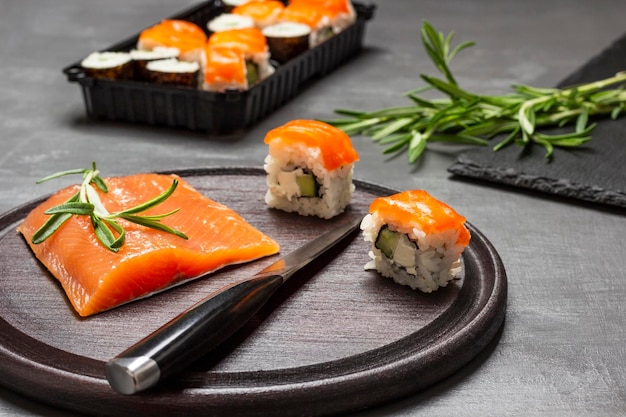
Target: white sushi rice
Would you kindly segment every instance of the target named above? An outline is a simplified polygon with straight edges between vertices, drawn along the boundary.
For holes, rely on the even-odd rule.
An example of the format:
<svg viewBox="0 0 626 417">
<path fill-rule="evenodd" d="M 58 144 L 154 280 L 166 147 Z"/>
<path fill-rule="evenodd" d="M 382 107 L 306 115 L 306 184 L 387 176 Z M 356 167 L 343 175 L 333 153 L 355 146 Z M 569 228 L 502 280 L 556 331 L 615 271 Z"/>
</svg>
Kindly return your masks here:
<svg viewBox="0 0 626 417">
<path fill-rule="evenodd" d="M 321 151 L 317 148 L 308 148 L 300 143 L 293 146 L 286 146 L 268 155 L 265 160 L 264 168 L 268 175 L 266 179 L 268 189 L 266 193 L 265 200 L 269 207 L 289 212 L 296 212 L 301 215 L 312 215 L 327 219 L 342 213 L 350 202 L 355 187 L 352 182 L 353 170 L 353 164 L 347 164 L 331 171 L 325 169 L 322 159 Z M 320 189 L 320 197 L 301 197 L 298 188 L 289 183 L 281 183 L 280 179 L 287 172 L 300 168 L 309 170 L 317 179 Z"/>
<path fill-rule="evenodd" d="M 150 71 L 160 72 L 167 73 L 193 73 L 199 71 L 200 65 L 196 62 L 179 61 L 178 59 L 174 58 L 164 59 L 151 61 L 147 63 L 146 68 Z"/>
<path fill-rule="evenodd" d="M 130 55 L 131 59 L 141 61 L 146 61 L 151 60 L 173 58 L 177 58 L 180 54 L 179 48 L 169 47 L 156 47 L 151 50 L 144 50 L 134 49 L 130 51 Z"/>
<path fill-rule="evenodd" d="M 128 63 L 131 61 L 130 53 L 125 52 L 93 52 L 80 62 L 83 68 L 100 69 L 106 69 L 118 67 Z"/>
<path fill-rule="evenodd" d="M 460 257 L 465 247 L 456 243 L 460 233 L 459 229 L 448 229 L 438 233 L 426 234 L 417 223 L 399 224 L 389 224 L 377 212 L 366 215 L 361 224 L 364 240 L 372 243 L 369 255 L 371 259 L 365 266 L 365 270 L 376 270 L 384 277 L 392 278 L 396 283 L 429 293 L 447 285 L 460 271 L 462 266 Z M 408 239 L 400 242 L 393 259 L 389 259 L 374 245 L 381 228 L 386 225 L 392 230 L 405 234 Z"/>
</svg>

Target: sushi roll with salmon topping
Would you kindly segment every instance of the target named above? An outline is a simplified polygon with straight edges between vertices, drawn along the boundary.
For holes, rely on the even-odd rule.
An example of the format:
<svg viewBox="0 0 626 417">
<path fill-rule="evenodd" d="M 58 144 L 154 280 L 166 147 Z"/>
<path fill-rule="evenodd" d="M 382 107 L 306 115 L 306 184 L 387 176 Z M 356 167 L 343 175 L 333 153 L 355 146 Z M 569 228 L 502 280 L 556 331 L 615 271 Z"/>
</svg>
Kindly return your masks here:
<svg viewBox="0 0 626 417">
<path fill-rule="evenodd" d="M 301 4 L 305 4 L 309 6 L 315 7 L 322 11 L 322 13 L 328 20 L 333 32 L 336 34 L 344 30 L 356 21 L 357 15 L 355 10 L 350 0 L 291 0 L 289 5 Z"/>
<path fill-rule="evenodd" d="M 285 6 L 283 2 L 276 0 L 252 0 L 234 8 L 232 12 L 233 14 L 237 15 L 250 17 L 255 23 L 256 27 L 262 29 L 276 23 Z"/>
<path fill-rule="evenodd" d="M 179 58 L 180 52 L 177 48 L 167 47 L 156 47 L 150 51 L 144 50 L 132 49 L 129 53 L 134 65 L 135 78 L 138 80 L 148 80 L 150 76 L 146 69 L 147 64 L 152 61 L 175 58 Z"/>
<path fill-rule="evenodd" d="M 134 70 L 132 61 L 129 53 L 125 52 L 93 52 L 80 62 L 86 76 L 95 78 L 116 80 L 125 79 L 132 79 L 134 76 Z"/>
<path fill-rule="evenodd" d="M 369 254 L 371 261 L 365 265 L 365 269 L 377 270 L 382 276 L 391 278 L 397 283 L 429 293 L 447 285 L 461 271 L 461 255 L 470 242 L 470 232 L 465 226 L 465 219 L 449 206 L 422 190 L 409 190 L 389 196 L 376 198 L 370 205 L 369 212 L 361 223 L 364 239 L 372 244 Z"/>
<path fill-rule="evenodd" d="M 307 25 L 311 31 L 309 39 L 309 44 L 310 48 L 314 48 L 330 38 L 334 35 L 329 16 L 323 9 L 314 5 L 303 2 L 298 3 L 291 3 L 285 7 L 278 19 L 278 22 L 292 22 Z"/>
<path fill-rule="evenodd" d="M 224 92 L 227 90 L 237 90 L 244 91 L 248 89 L 247 69 L 245 57 L 240 51 L 219 47 L 212 47 L 208 46 L 204 49 L 203 70 L 203 76 L 202 89 L 206 91 L 217 92 Z"/>
<path fill-rule="evenodd" d="M 179 50 L 179 59 L 185 61 L 200 62 L 203 48 L 207 40 L 205 32 L 197 25 L 189 21 L 174 19 L 165 19 L 159 23 L 142 31 L 139 35 L 136 48 L 140 50 L 145 50 L 150 51 L 158 47 L 162 47 L 175 48 Z"/>
<path fill-rule="evenodd" d="M 243 29 L 236 29 L 213 33 L 209 38 L 207 44 L 208 48 L 230 49 L 242 53 L 246 61 L 246 68 L 247 86 L 248 88 L 272 74 L 274 70 L 269 61 L 270 55 L 266 38 L 258 28 L 247 28 Z"/>
<path fill-rule="evenodd" d="M 358 161 L 359 157 L 351 142 L 350 137 L 341 130 L 321 121 L 309 120 L 293 120 L 268 132 L 263 140 L 270 148 L 264 163 L 264 168 L 267 174 L 266 181 L 268 187 L 265 200 L 269 207 L 306 216 L 316 216 L 327 219 L 342 213 L 350 203 L 355 188 L 352 180 L 354 163 Z"/>
<path fill-rule="evenodd" d="M 289 22 L 285 21 L 274 24 L 263 29 L 263 33 L 267 40 L 271 58 L 279 64 L 283 64 L 305 52 L 310 48 L 310 42 L 311 30 L 309 26 L 303 23 Z"/>
</svg>

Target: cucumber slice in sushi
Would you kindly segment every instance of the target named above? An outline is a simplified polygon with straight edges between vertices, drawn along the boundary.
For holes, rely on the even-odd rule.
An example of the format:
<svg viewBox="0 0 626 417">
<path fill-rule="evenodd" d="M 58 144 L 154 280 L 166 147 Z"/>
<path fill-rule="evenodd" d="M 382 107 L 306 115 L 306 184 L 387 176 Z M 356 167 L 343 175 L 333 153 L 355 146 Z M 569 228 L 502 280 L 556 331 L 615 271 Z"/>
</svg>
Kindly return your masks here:
<svg viewBox="0 0 626 417">
<path fill-rule="evenodd" d="M 246 77 L 248 85 L 248 86 L 252 86 L 260 80 L 259 68 L 257 64 L 251 60 L 246 60 Z"/>
<path fill-rule="evenodd" d="M 400 240 L 401 236 L 400 232 L 393 231 L 387 226 L 383 226 L 379 232 L 378 236 L 375 242 L 375 246 L 389 259 L 393 259 L 394 253 L 397 246 Z"/>
<path fill-rule="evenodd" d="M 308 50 L 310 46 L 310 39 L 311 31 L 310 27 L 304 24 L 292 22 L 281 22 L 267 27 L 263 29 L 263 33 L 266 37 L 271 58 L 280 64 L 284 64 L 291 59 Z"/>
<path fill-rule="evenodd" d="M 319 185 L 316 180 L 315 176 L 312 174 L 305 174 L 301 175 L 296 175 L 296 182 L 298 186 L 302 197 L 317 197 L 319 192 Z"/>
</svg>

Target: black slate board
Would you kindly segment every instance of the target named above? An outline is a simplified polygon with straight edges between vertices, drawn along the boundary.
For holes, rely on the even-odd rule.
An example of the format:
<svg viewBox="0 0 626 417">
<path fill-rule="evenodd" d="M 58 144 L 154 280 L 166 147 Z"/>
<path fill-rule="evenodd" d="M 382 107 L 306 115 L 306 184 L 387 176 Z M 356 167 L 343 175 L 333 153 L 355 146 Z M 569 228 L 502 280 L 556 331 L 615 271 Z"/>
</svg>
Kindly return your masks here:
<svg viewBox="0 0 626 417">
<path fill-rule="evenodd" d="M 461 177 L 467 177 L 551 194 L 611 206 L 626 207 L 626 116 L 615 120 L 601 119 L 592 133 L 592 140 L 583 146 L 567 150 L 555 149 L 552 161 L 545 160 L 545 150 L 540 146 L 530 146 L 523 149 L 517 146 L 511 146 L 494 153 L 490 147 L 478 148 L 462 153 L 448 171 Z M 618 72 L 626 70 L 626 34 L 561 82 L 559 88 L 609 77 Z"/>
</svg>

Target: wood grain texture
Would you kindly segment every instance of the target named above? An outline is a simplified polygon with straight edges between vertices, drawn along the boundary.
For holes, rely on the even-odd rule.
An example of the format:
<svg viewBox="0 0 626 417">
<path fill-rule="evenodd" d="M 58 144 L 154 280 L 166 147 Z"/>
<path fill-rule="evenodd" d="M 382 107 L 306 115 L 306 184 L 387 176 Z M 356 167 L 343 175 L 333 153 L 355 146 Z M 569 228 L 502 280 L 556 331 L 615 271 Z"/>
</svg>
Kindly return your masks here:
<svg viewBox="0 0 626 417">
<path fill-rule="evenodd" d="M 246 278 L 271 262 L 273 258 L 224 269 L 209 277 L 83 320 L 74 313 L 59 285 L 36 260 L 15 227 L 40 199 L 0 216 L 0 295 L 5 302 L 0 306 L 0 382 L 28 396 L 57 407 L 101 415 L 210 415 L 278 416 L 306 410 L 306 415 L 328 415 L 366 408 L 423 389 L 448 376 L 479 354 L 491 341 L 504 320 L 507 290 L 506 274 L 496 251 L 486 238 L 470 224 L 473 240 L 464 255 L 464 274 L 446 288 L 432 294 L 417 293 L 363 269 L 369 246 L 359 237 L 349 240 L 288 282 L 241 331 L 178 378 L 146 394 L 125 397 L 111 390 L 104 376 L 104 362 L 143 337 L 209 293 L 232 281 Z M 352 205 L 344 214 L 330 221 L 269 210 L 263 203 L 264 177 L 261 169 L 227 168 L 178 172 L 204 194 L 235 209 L 252 224 L 278 240 L 285 254 L 326 230 L 346 216 L 363 215 L 373 197 L 393 191 L 359 181 Z"/>
</svg>

